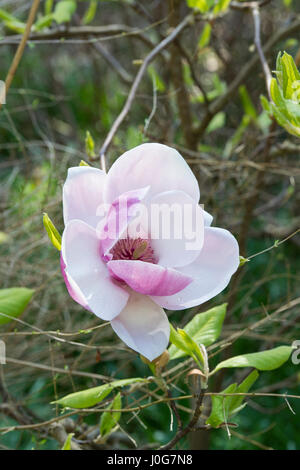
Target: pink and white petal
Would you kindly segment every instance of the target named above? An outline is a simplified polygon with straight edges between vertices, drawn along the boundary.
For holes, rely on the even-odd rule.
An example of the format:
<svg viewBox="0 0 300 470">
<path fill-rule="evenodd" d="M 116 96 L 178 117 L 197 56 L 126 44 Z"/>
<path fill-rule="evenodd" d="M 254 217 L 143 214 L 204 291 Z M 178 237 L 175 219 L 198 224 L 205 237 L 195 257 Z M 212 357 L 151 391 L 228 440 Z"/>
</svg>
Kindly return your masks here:
<svg viewBox="0 0 300 470">
<path fill-rule="evenodd" d="M 147 295 L 167 296 L 172 295 L 184 289 L 189 284 L 192 282 L 192 278 L 174 269 L 162 267 L 156 264 L 145 262 L 138 260 L 113 260 L 107 263 L 107 266 L 111 274 L 117 279 L 122 280 L 135 291 Z"/>
<path fill-rule="evenodd" d="M 126 304 L 129 296 L 129 294 L 112 280 L 105 264 L 101 259 L 100 254 L 100 242 L 96 234 L 96 230 L 80 220 L 72 220 L 66 226 L 62 238 L 62 249 L 61 254 L 63 262 L 63 268 L 67 281 L 67 289 L 71 287 L 71 291 L 70 295 L 78 302 L 90 310 L 99 317 L 104 320 L 110 321 L 120 313 Z"/>
<path fill-rule="evenodd" d="M 219 294 L 228 284 L 231 277 L 238 268 L 239 264 L 239 247 L 237 242 L 233 235 L 226 229 L 205 227 L 204 244 L 199 256 L 192 264 L 179 269 L 183 273 L 193 277 L 194 281 L 187 286 L 183 291 L 171 296 L 152 296 L 152 299 L 161 306 L 173 310 L 179 310 L 188 308 L 199 305 Z"/>
<path fill-rule="evenodd" d="M 198 183 L 190 168 L 181 155 L 174 149 L 158 143 L 145 143 L 134 148 L 126 152 L 116 160 L 108 172 L 105 187 L 105 202 L 111 203 L 120 195 L 128 190 L 143 187 L 150 185 L 150 190 L 148 196 L 151 197 L 163 191 L 174 190 L 178 190 L 185 191 L 195 202 L 199 202 L 200 193 Z"/>
<path fill-rule="evenodd" d="M 127 238 L 127 230 L 129 225 L 139 214 L 138 208 L 140 204 L 146 196 L 149 190 L 149 185 L 148 187 L 142 188 L 124 193 L 115 200 L 110 206 L 103 226 L 98 229 L 97 233 L 101 241 L 101 254 L 104 261 L 108 261 L 113 257 L 108 253 L 121 236 Z"/>
<path fill-rule="evenodd" d="M 164 310 L 160 307 L 147 296 L 132 292 L 126 306 L 118 317 L 114 318 L 111 322 L 111 326 L 119 337 L 131 348 L 144 356 L 149 360 L 152 361 L 164 352 L 168 345 L 170 332 L 169 322 Z"/>
<path fill-rule="evenodd" d="M 66 270 L 66 266 L 63 259 L 62 254 L 61 252 L 60 255 L 60 265 L 62 274 L 69 294 L 73 299 L 75 301 L 78 303 L 83 307 L 88 310 L 90 310 L 86 299 L 76 283 L 75 282 L 67 273 Z"/>
<path fill-rule="evenodd" d="M 74 219 L 81 220 L 94 227 L 101 221 L 101 217 L 97 212 L 103 201 L 103 190 L 106 177 L 105 172 L 99 169 L 86 166 L 75 167 L 69 168 L 67 178 L 63 187 L 63 213 L 65 225 L 70 221 Z"/>
<path fill-rule="evenodd" d="M 204 235 L 204 225 L 203 210 L 189 195 L 182 191 L 166 191 L 152 198 L 147 207 L 148 211 L 148 222 L 150 229 L 151 246 L 155 254 L 158 258 L 158 264 L 169 267 L 181 267 L 190 264 L 197 258 L 203 245 Z"/>
</svg>

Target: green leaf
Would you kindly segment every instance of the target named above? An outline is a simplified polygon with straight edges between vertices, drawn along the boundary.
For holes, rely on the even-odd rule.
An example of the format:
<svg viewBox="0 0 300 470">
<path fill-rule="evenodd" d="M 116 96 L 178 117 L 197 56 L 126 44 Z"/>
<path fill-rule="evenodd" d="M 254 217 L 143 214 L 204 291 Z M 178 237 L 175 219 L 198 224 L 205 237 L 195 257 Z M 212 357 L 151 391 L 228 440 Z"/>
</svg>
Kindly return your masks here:
<svg viewBox="0 0 300 470">
<path fill-rule="evenodd" d="M 93 20 L 95 16 L 97 9 L 98 4 L 97 0 L 91 0 L 89 4 L 89 6 L 85 13 L 82 21 L 84 25 L 91 23 Z"/>
<path fill-rule="evenodd" d="M 70 21 L 74 12 L 76 11 L 77 5 L 76 1 L 74 0 L 61 0 L 60 2 L 56 4 L 53 14 L 53 19 L 59 24 Z"/>
<path fill-rule="evenodd" d="M 200 10 L 200 12 L 204 13 L 210 9 L 214 2 L 214 0 L 187 0 L 187 5 L 191 8 L 195 8 L 199 10 Z"/>
<path fill-rule="evenodd" d="M 249 94 L 247 88 L 243 85 L 239 87 L 239 92 L 244 110 L 246 115 L 250 116 L 254 121 L 256 120 L 257 116 L 256 110 Z"/>
<path fill-rule="evenodd" d="M 273 349 L 260 352 L 241 355 L 233 357 L 224 361 L 220 362 L 212 372 L 211 375 L 223 368 L 229 368 L 252 367 L 257 369 L 261 371 L 267 371 L 277 369 L 289 359 L 292 349 L 290 346 L 281 346 Z"/>
<path fill-rule="evenodd" d="M 239 262 L 239 267 L 243 266 L 244 265 L 251 260 L 242 256 L 239 256 L 240 264 Z"/>
<path fill-rule="evenodd" d="M 198 344 L 194 341 L 186 331 L 178 328 L 177 331 L 170 323 L 170 341 L 178 349 L 183 352 L 183 355 L 187 355 L 191 356 L 198 365 L 201 370 L 205 367 L 206 362 L 203 356 L 201 349 Z"/>
<path fill-rule="evenodd" d="M 105 435 L 111 434 L 110 433 L 116 425 L 120 419 L 121 415 L 121 411 L 117 412 L 107 411 L 102 414 L 100 422 L 100 432 L 102 437 L 107 436 Z M 112 409 L 122 410 L 122 404 L 121 395 L 119 392 L 114 399 L 112 403 L 109 408 Z"/>
<path fill-rule="evenodd" d="M 53 0 L 46 0 L 45 3 L 44 12 L 45 10 L 45 15 L 49 15 L 52 11 L 53 7 Z"/>
<path fill-rule="evenodd" d="M 17 32 L 24 32 L 24 31 L 26 27 L 26 23 L 22 22 L 16 17 L 13 15 L 2 9 L 0 9 L 0 19 L 2 19 L 7 27 L 10 27 L 10 29 L 13 29 L 13 24 L 19 30 L 21 30 Z"/>
<path fill-rule="evenodd" d="M 47 27 L 51 26 L 53 19 L 53 14 L 49 14 L 39 18 L 35 23 L 34 26 L 34 31 L 40 31 Z"/>
<path fill-rule="evenodd" d="M 295 136 L 300 137 L 300 74 L 293 59 L 289 54 L 280 52 L 277 57 L 275 73 L 277 77 L 272 79 L 270 85 L 270 93 L 272 101 L 269 104 L 265 98 L 261 98 L 263 107 L 268 111 L 269 115 L 273 115 L 279 125 L 283 127 L 286 131 Z"/>
<path fill-rule="evenodd" d="M 155 86 L 158 92 L 163 92 L 166 90 L 166 86 L 162 78 L 155 68 L 151 63 L 150 66 L 148 68 L 148 73 L 152 80 L 154 80 Z"/>
<path fill-rule="evenodd" d="M 247 393 L 258 378 L 259 374 L 256 369 L 247 376 L 244 380 L 236 389 L 236 393 Z M 233 396 L 231 397 L 230 398 L 230 405 L 231 415 L 236 413 L 240 408 L 245 397 L 241 396 Z"/>
<path fill-rule="evenodd" d="M 242 119 L 241 122 L 231 138 L 227 141 L 224 150 L 224 156 L 225 158 L 229 158 L 232 152 L 237 146 L 241 140 L 251 121 L 251 117 L 249 115 L 245 114 Z"/>
<path fill-rule="evenodd" d="M 220 396 L 216 395 L 212 395 L 212 408 L 211 413 L 205 423 L 215 428 L 219 427 L 223 422 L 227 422 L 228 414 L 228 401 L 229 397 Z M 235 393 L 237 385 L 236 383 L 230 385 L 224 390 L 220 393 Z"/>
<path fill-rule="evenodd" d="M 271 112 L 271 107 L 269 102 L 265 96 L 261 95 L 260 98 L 263 109 L 270 114 Z"/>
<path fill-rule="evenodd" d="M 63 446 L 61 450 L 72 450 L 71 447 L 71 442 L 72 438 L 74 435 L 74 433 L 69 433 Z"/>
<path fill-rule="evenodd" d="M 34 290 L 20 287 L 14 288 L 0 289 L 0 326 L 7 323 L 15 318 L 19 317 L 23 312 L 27 306 L 33 296 Z"/>
<path fill-rule="evenodd" d="M 133 378 L 131 379 L 123 379 L 115 381 L 99 386 L 77 392 L 72 393 L 52 403 L 56 403 L 61 405 L 64 407 L 74 408 L 78 409 L 91 407 L 99 403 L 110 394 L 113 389 L 130 385 L 137 383 L 146 383 L 149 379 L 137 378 Z"/>
<path fill-rule="evenodd" d="M 228 8 L 231 0 L 218 0 L 216 4 L 213 11 L 214 15 L 216 15 L 220 13 L 224 13 Z"/>
<path fill-rule="evenodd" d="M 191 321 L 184 327 L 184 331 L 198 344 L 202 344 L 207 347 L 215 342 L 221 333 L 223 323 L 226 313 L 227 304 L 225 303 L 208 310 L 208 311 L 195 315 Z M 170 359 L 175 359 L 189 354 L 182 349 L 182 343 L 178 348 L 174 342 L 169 349 Z"/>
<path fill-rule="evenodd" d="M 205 24 L 199 39 L 198 44 L 199 49 L 201 49 L 205 47 L 209 44 L 211 35 L 211 26 L 209 22 L 205 23 Z"/>
<path fill-rule="evenodd" d="M 79 166 L 89 166 L 87 167 L 91 166 L 86 162 L 83 160 L 81 160 L 79 164 Z"/>
<path fill-rule="evenodd" d="M 226 120 L 226 116 L 225 112 L 221 111 L 215 115 L 210 122 L 211 123 L 207 126 L 206 133 L 210 133 L 215 131 L 219 129 L 224 127 L 225 125 Z"/>
<path fill-rule="evenodd" d="M 43 223 L 48 235 L 51 242 L 57 250 L 61 251 L 61 236 L 52 222 L 47 213 L 43 213 Z"/>
<path fill-rule="evenodd" d="M 85 144 L 86 152 L 89 157 L 93 158 L 96 156 L 94 148 L 95 148 L 95 145 L 94 140 L 90 132 L 88 131 L 86 131 Z"/>
<path fill-rule="evenodd" d="M 24 32 L 27 24 L 21 21 L 16 17 L 8 12 L 2 9 L 0 9 L 0 19 L 2 19 L 6 27 L 17 33 L 22 33 Z"/>
<path fill-rule="evenodd" d="M 239 386 L 235 383 L 230 385 L 224 390 L 221 392 L 221 395 L 212 395 L 212 407 L 210 417 L 206 420 L 206 424 L 208 424 L 215 428 L 219 427 L 223 423 L 228 421 L 231 416 L 237 413 L 243 409 L 246 404 L 243 404 L 244 398 L 243 396 L 230 396 L 226 397 L 222 396 L 222 394 L 231 393 L 247 393 L 259 376 L 258 372 L 254 369 Z"/>
</svg>

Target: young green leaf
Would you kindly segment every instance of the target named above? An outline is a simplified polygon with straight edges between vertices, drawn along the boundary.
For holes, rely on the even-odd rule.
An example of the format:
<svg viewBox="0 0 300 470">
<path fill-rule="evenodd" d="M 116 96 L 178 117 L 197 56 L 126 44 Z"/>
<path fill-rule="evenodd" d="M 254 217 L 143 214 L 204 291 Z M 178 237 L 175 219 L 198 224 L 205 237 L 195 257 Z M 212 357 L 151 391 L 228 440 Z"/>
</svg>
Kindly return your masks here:
<svg viewBox="0 0 300 470">
<path fill-rule="evenodd" d="M 202 369 L 204 363 L 204 359 L 200 348 L 197 343 L 193 340 L 185 330 L 179 328 L 176 330 L 170 323 L 170 342 L 177 348 L 185 354 L 182 355 L 188 355 L 192 357 L 201 369 Z"/>
<path fill-rule="evenodd" d="M 202 31 L 199 39 L 198 44 L 199 49 L 202 49 L 208 45 L 210 41 L 211 33 L 211 26 L 209 22 L 206 22 Z"/>
<path fill-rule="evenodd" d="M 86 131 L 85 143 L 86 151 L 87 155 L 92 158 L 96 156 L 94 148 L 95 148 L 95 144 L 93 139 L 92 136 L 89 131 Z"/>
<path fill-rule="evenodd" d="M 0 9 L 0 20 L 1 18 L 8 27 L 8 24 L 14 25 L 21 30 L 25 31 L 26 24 L 10 13 L 9 14 L 6 10 Z"/>
<path fill-rule="evenodd" d="M 3 20 L 4 23 L 7 28 L 12 30 L 13 31 L 18 33 L 22 33 L 24 32 L 26 27 L 26 23 L 23 22 L 13 15 L 7 12 L 6 10 L 0 9 L 0 20 Z"/>
<path fill-rule="evenodd" d="M 208 12 L 210 8 L 214 5 L 215 1 L 215 0 L 187 0 L 187 4 L 190 8 L 194 8 L 198 10 L 202 13 Z M 220 1 L 221 0 L 216 0 L 218 1 Z"/>
<path fill-rule="evenodd" d="M 240 260 L 239 267 L 241 267 L 246 264 L 246 263 L 250 261 L 251 260 L 242 256 L 239 257 Z"/>
<path fill-rule="evenodd" d="M 88 8 L 85 13 L 83 18 L 82 23 L 86 25 L 92 22 L 95 16 L 98 4 L 97 0 L 91 0 L 89 4 Z"/>
<path fill-rule="evenodd" d="M 79 164 L 79 166 L 90 166 L 88 163 L 83 160 L 81 160 Z"/>
<path fill-rule="evenodd" d="M 220 13 L 224 13 L 227 9 L 228 8 L 231 1 L 232 0 L 217 0 L 213 11 L 214 15 L 216 15 Z"/>
<path fill-rule="evenodd" d="M 223 368 L 229 368 L 252 367 L 262 371 L 266 371 L 273 370 L 278 368 L 288 360 L 292 351 L 292 347 L 288 346 L 281 346 L 273 349 L 255 353 L 245 354 L 233 357 L 224 361 L 220 362 L 216 367 L 211 373 L 212 374 Z"/>
<path fill-rule="evenodd" d="M 19 317 L 23 312 L 27 306 L 33 296 L 34 290 L 26 288 L 19 287 L 15 288 L 0 289 L 0 326 L 7 323 L 15 318 Z"/>
<path fill-rule="evenodd" d="M 52 23 L 53 19 L 53 15 L 52 14 L 48 14 L 39 18 L 35 23 L 34 26 L 34 31 L 40 31 L 47 27 L 50 27 Z"/>
<path fill-rule="evenodd" d="M 289 54 L 280 52 L 277 57 L 275 73 L 277 77 L 272 79 L 270 85 L 270 93 L 272 101 L 267 102 L 266 98 L 261 98 L 264 109 L 268 111 L 269 115 L 273 115 L 277 121 L 286 131 L 295 136 L 300 137 L 300 74 L 293 59 Z"/>
<path fill-rule="evenodd" d="M 243 85 L 239 87 L 239 92 L 245 114 L 252 118 L 255 121 L 257 118 L 257 113 L 253 103 L 247 89 L 245 85 Z"/>
<path fill-rule="evenodd" d="M 48 235 L 51 242 L 57 250 L 61 251 L 61 236 L 52 222 L 47 213 L 43 213 L 43 223 Z"/>
<path fill-rule="evenodd" d="M 53 4 L 54 0 L 45 0 L 45 5 L 44 7 L 45 15 L 49 15 L 52 11 L 53 7 Z"/>
<path fill-rule="evenodd" d="M 216 395 L 212 396 L 212 408 L 211 413 L 205 424 L 208 424 L 215 428 L 219 427 L 223 423 L 228 421 L 230 417 L 242 410 L 246 404 L 243 404 L 244 396 L 230 396 L 226 397 L 222 396 L 222 394 L 229 393 L 247 393 L 258 378 L 259 374 L 256 370 L 253 370 L 239 386 L 235 383 L 230 385 L 223 391 L 222 390 L 221 395 Z"/>
<path fill-rule="evenodd" d="M 148 379 L 138 378 L 133 378 L 131 379 L 123 379 L 115 381 L 99 386 L 77 392 L 72 393 L 52 403 L 56 403 L 62 405 L 63 407 L 74 408 L 78 409 L 91 407 L 99 403 L 103 400 L 116 388 L 134 384 L 137 383 L 146 383 Z"/>
<path fill-rule="evenodd" d="M 222 327 L 226 313 L 227 304 L 225 303 L 212 308 L 205 312 L 195 315 L 191 321 L 184 327 L 184 331 L 198 344 L 202 344 L 206 347 L 212 344 L 217 340 L 221 333 Z M 179 347 L 170 339 L 173 344 L 169 348 L 170 359 L 175 359 L 189 354 L 182 348 L 182 342 Z"/>
<path fill-rule="evenodd" d="M 116 412 L 108 411 L 102 414 L 100 422 L 100 433 L 102 437 L 107 436 L 105 435 L 111 434 L 110 433 L 116 425 L 120 419 L 121 415 L 120 411 Z M 111 409 L 121 410 L 122 408 L 122 404 L 121 395 L 122 394 L 118 393 L 109 407 Z"/>
<path fill-rule="evenodd" d="M 74 435 L 74 433 L 69 433 L 63 446 L 61 450 L 72 450 L 71 446 L 71 442 L 72 438 Z"/>
<path fill-rule="evenodd" d="M 74 0 L 61 0 L 56 5 L 53 14 L 53 19 L 59 24 L 70 21 L 74 12 L 76 11 L 77 5 L 76 1 Z"/>
<path fill-rule="evenodd" d="M 229 397 L 226 397 L 218 395 L 212 395 L 212 407 L 210 415 L 206 421 L 206 423 L 215 428 L 219 427 L 223 423 L 228 421 L 229 414 L 228 405 L 228 401 Z M 236 393 L 237 384 L 235 383 L 230 385 L 226 389 L 221 392 L 222 394 L 229 393 Z"/>
</svg>

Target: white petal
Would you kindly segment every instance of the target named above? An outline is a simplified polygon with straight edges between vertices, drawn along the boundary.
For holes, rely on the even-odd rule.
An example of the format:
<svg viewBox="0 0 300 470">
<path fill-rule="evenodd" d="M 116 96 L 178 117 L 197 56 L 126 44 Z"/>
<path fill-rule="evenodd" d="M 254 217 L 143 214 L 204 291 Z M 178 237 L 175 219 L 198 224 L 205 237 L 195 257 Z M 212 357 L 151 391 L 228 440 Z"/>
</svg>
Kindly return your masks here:
<svg viewBox="0 0 300 470">
<path fill-rule="evenodd" d="M 163 307 L 174 310 L 179 310 L 192 307 L 203 303 L 220 293 L 228 284 L 231 277 L 237 269 L 239 265 L 239 248 L 236 240 L 231 233 L 224 229 L 207 227 L 204 233 L 204 244 L 199 256 L 195 261 L 188 266 L 178 269 L 182 272 L 194 278 L 193 282 L 180 292 L 171 296 L 157 297 L 152 296 L 153 300 Z"/>
<path fill-rule="evenodd" d="M 111 323 L 112 327 L 117 334 L 128 346 L 144 356 L 151 361 L 163 353 L 168 346 L 170 331 L 169 323 L 166 315 L 163 309 L 161 308 L 148 297 L 137 293 L 132 292 L 126 306 L 118 317 L 114 318 Z"/>
<path fill-rule="evenodd" d="M 150 228 L 149 235 L 151 239 L 151 246 L 160 265 L 170 267 L 179 267 L 187 265 L 194 261 L 198 256 L 203 245 L 204 233 L 204 221 L 202 208 L 187 194 L 181 191 L 168 191 L 159 194 L 149 202 L 148 211 L 148 223 Z"/>
<path fill-rule="evenodd" d="M 102 170 L 86 166 L 79 166 L 70 168 L 69 167 L 67 179 L 63 187 L 63 212 L 65 225 L 71 220 L 76 219 L 81 220 L 95 228 L 101 220 L 101 216 L 97 215 L 97 211 L 103 202 L 103 191 L 106 174 Z"/>
<path fill-rule="evenodd" d="M 62 242 L 62 256 L 67 279 L 73 290 L 76 286 L 76 297 L 72 295 L 73 298 L 83 305 L 84 304 L 94 313 L 101 318 L 109 321 L 118 315 L 126 305 L 129 295 L 126 291 L 114 283 L 110 276 L 105 263 L 101 260 L 100 253 L 100 242 L 96 235 L 96 230 L 79 220 L 73 220 L 67 224 L 63 233 Z"/>
<path fill-rule="evenodd" d="M 174 149 L 164 145 L 156 143 L 145 143 L 126 152 L 116 160 L 108 172 L 105 187 L 105 202 L 112 203 L 119 195 L 130 190 L 136 189 L 150 185 L 149 198 L 161 192 L 171 190 L 180 190 L 186 192 L 195 202 L 199 202 L 200 193 L 198 183 L 194 175 L 188 165 L 180 154 Z"/>
</svg>

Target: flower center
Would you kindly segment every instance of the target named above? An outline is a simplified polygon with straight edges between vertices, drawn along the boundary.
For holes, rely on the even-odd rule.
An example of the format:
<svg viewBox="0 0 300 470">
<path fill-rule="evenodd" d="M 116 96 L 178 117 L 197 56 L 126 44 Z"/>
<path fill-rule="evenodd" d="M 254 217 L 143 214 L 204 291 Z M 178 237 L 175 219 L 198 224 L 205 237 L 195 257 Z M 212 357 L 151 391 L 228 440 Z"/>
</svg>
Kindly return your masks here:
<svg viewBox="0 0 300 470">
<path fill-rule="evenodd" d="M 138 260 L 155 264 L 157 263 L 153 250 L 151 247 L 149 240 L 138 238 L 134 239 L 130 238 L 120 239 L 113 247 L 110 252 L 113 256 L 112 260 Z"/>
</svg>

